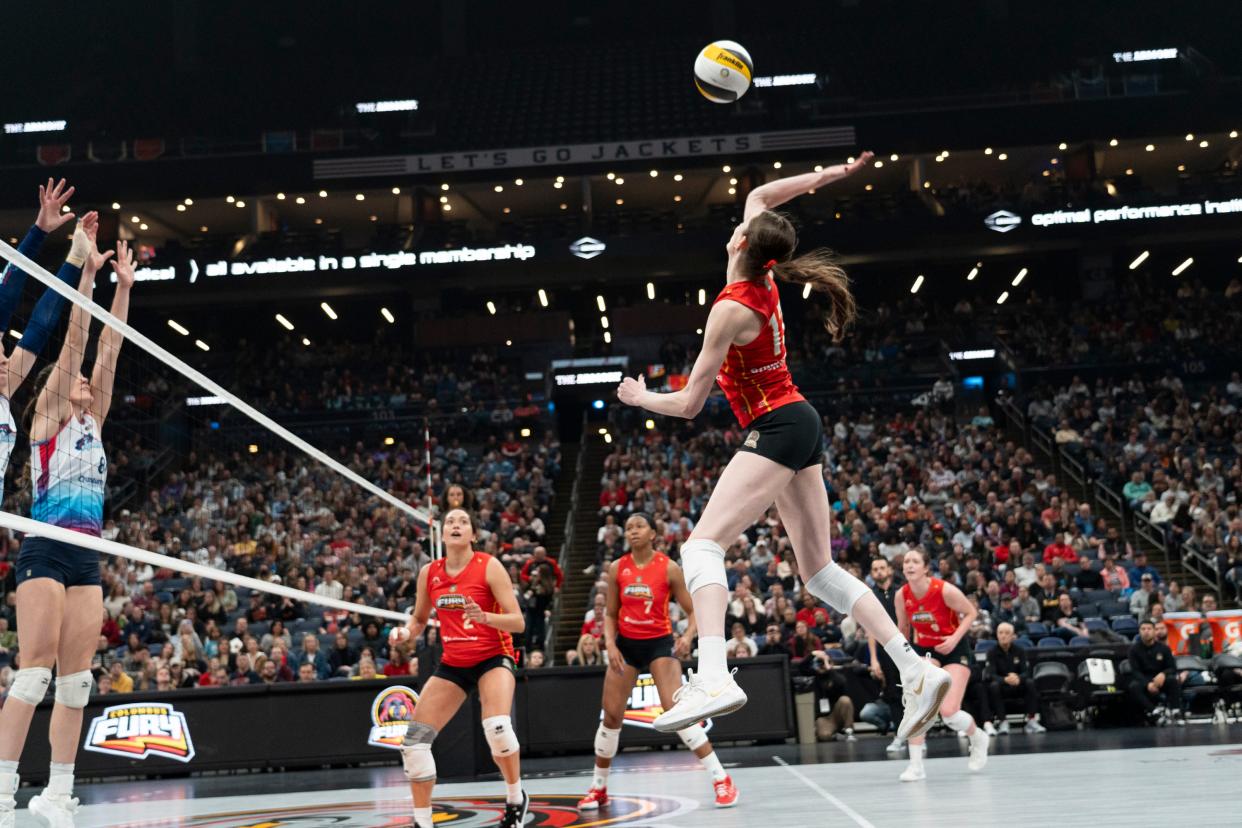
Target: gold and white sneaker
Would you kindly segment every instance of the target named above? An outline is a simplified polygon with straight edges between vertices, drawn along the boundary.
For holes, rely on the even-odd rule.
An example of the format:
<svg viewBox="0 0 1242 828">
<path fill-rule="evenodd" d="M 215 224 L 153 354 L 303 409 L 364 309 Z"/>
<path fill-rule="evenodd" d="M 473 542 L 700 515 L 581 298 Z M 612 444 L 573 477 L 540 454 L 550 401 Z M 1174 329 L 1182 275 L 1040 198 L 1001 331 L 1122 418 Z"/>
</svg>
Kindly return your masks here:
<svg viewBox="0 0 1242 828">
<path fill-rule="evenodd" d="M 937 716 L 941 705 L 951 686 L 951 679 L 948 672 L 926 660 L 923 672 L 912 680 L 903 683 L 903 694 L 902 698 L 904 714 L 896 734 L 897 739 L 904 741 L 924 735 L 931 727 Z"/>
<path fill-rule="evenodd" d="M 674 693 L 674 705 L 659 716 L 653 722 L 653 727 L 660 732 L 674 732 L 711 717 L 726 715 L 736 711 L 746 704 L 747 696 L 733 678 L 736 668 L 722 680 L 709 685 L 708 681 L 690 671 L 688 681 Z"/>
</svg>

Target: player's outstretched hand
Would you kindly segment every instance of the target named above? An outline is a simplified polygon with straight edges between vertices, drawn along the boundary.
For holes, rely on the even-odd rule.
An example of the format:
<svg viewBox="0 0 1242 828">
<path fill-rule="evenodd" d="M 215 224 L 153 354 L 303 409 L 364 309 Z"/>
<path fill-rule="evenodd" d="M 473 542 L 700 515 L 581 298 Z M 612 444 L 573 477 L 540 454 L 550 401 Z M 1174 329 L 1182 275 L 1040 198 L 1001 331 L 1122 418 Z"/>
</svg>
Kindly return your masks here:
<svg viewBox="0 0 1242 828">
<path fill-rule="evenodd" d="M 70 186 L 66 189 L 66 181 L 62 179 L 53 185 L 53 179 L 49 177 L 45 185 L 39 185 L 39 196 L 40 208 L 36 222 L 36 226 L 45 233 L 51 233 L 75 218 L 75 214 L 71 212 L 65 212 L 63 208 L 67 203 L 74 193 L 74 187 Z"/>
<path fill-rule="evenodd" d="M 642 396 L 646 393 L 645 380 L 645 376 L 641 374 L 636 378 L 625 377 L 618 387 L 617 394 L 619 400 L 624 404 L 631 406 L 637 406 L 641 404 Z"/>
</svg>

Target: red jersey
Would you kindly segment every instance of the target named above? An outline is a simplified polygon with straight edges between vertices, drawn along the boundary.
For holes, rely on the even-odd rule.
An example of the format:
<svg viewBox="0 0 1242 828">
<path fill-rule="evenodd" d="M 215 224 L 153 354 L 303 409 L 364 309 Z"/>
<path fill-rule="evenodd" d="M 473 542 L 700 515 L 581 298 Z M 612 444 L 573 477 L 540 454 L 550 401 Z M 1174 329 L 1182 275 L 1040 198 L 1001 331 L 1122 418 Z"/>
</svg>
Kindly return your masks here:
<svg viewBox="0 0 1242 828">
<path fill-rule="evenodd" d="M 618 616 L 618 633 L 627 639 L 650 639 L 670 635 L 672 630 L 669 614 L 670 587 L 668 577 L 669 557 L 655 551 L 652 559 L 644 566 L 637 566 L 631 553 L 619 558 L 617 583 L 620 594 L 620 604 Z"/>
<path fill-rule="evenodd" d="M 933 647 L 941 643 L 954 633 L 958 625 L 959 617 L 956 611 L 948 607 L 944 599 L 945 582 L 938 578 L 932 577 L 927 593 L 921 598 L 916 598 L 908 583 L 901 588 L 900 595 L 904 605 L 906 615 L 914 630 L 914 643 L 926 648 Z"/>
<path fill-rule="evenodd" d="M 756 418 L 784 405 L 804 400 L 793 381 L 786 362 L 785 328 L 776 285 L 771 276 L 765 275 L 762 280 L 747 280 L 728 284 L 720 293 L 713 304 L 726 300 L 737 302 L 755 311 L 763 320 L 765 327 L 753 341 L 743 346 L 731 345 L 716 379 L 740 424 L 744 429 Z"/>
<path fill-rule="evenodd" d="M 513 659 L 514 653 L 511 635 L 507 632 L 468 621 L 463 613 L 467 597 L 472 598 L 484 612 L 498 613 L 502 610 L 486 579 L 486 571 L 491 555 L 474 551 L 469 561 L 456 576 L 450 576 L 447 570 L 447 558 L 441 558 L 430 563 L 427 582 L 428 595 L 440 624 L 440 636 L 443 643 L 443 664 L 456 667 L 470 667 L 496 655 L 506 655 Z"/>
</svg>

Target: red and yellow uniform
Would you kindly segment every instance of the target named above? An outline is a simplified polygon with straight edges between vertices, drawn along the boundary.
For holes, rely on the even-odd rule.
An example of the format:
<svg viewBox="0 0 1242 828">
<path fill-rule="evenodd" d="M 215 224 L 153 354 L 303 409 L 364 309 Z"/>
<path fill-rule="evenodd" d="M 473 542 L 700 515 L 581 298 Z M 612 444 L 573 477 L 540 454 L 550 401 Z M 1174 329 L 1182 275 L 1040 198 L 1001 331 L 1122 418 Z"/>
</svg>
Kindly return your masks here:
<svg viewBox="0 0 1242 828">
<path fill-rule="evenodd" d="M 766 274 L 762 279 L 741 281 L 728 284 L 720 293 L 714 302 L 736 301 L 758 313 L 766 326 L 755 340 L 743 346 L 731 345 L 716 379 L 740 424 L 744 428 L 757 418 L 784 405 L 805 400 L 793 381 L 786 362 L 785 328 L 777 288 L 771 276 Z"/>
<path fill-rule="evenodd" d="M 672 633 L 669 611 L 670 588 L 668 576 L 669 558 L 660 552 L 655 552 L 651 560 L 644 566 L 638 566 L 630 553 L 618 559 L 618 574 L 617 579 L 620 596 L 620 603 L 618 615 L 618 633 L 628 639 L 649 639 L 667 636 Z"/>
<path fill-rule="evenodd" d="M 507 632 L 468 621 L 463 614 L 467 598 L 473 599 L 484 612 L 499 613 L 504 612 L 487 582 L 486 572 L 490 557 L 487 553 L 473 552 L 469 562 L 456 576 L 449 576 L 447 569 L 447 559 L 438 559 L 429 564 L 427 584 L 428 595 L 440 625 L 440 634 L 443 645 L 442 663 L 454 667 L 470 667 L 495 656 L 505 655 L 513 659 L 514 651 L 511 635 Z"/>
<path fill-rule="evenodd" d="M 942 643 L 956 631 L 959 620 L 959 614 L 948 606 L 944 599 L 945 581 L 935 577 L 929 579 L 930 585 L 923 598 L 916 598 L 908 583 L 901 588 L 900 595 L 906 614 L 914 631 L 914 638 L 912 643 L 924 648 L 931 648 Z"/>
</svg>

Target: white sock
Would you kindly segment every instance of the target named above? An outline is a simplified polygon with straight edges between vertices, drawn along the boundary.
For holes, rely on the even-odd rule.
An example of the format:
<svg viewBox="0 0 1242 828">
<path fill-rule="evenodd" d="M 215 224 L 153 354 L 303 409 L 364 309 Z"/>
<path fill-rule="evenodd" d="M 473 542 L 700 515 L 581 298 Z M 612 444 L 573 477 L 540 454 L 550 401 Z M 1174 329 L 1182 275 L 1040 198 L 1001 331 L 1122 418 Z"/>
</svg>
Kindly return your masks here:
<svg viewBox="0 0 1242 828">
<path fill-rule="evenodd" d="M 610 767 L 602 767 L 595 765 L 592 782 L 592 787 L 598 789 L 606 789 L 610 771 Z"/>
<path fill-rule="evenodd" d="M 713 681 L 720 680 L 727 676 L 727 667 L 726 644 L 724 637 L 711 636 L 699 637 L 698 670 L 698 675 Z"/>
<path fill-rule="evenodd" d="M 414 807 L 414 817 L 416 828 L 432 828 L 433 824 L 432 807 L 422 808 Z"/>
<path fill-rule="evenodd" d="M 713 782 L 718 782 L 728 777 L 721 763 L 714 751 L 699 760 L 712 776 Z"/>
<path fill-rule="evenodd" d="M 74 765 L 53 762 L 49 765 L 50 770 L 48 783 L 44 791 L 44 795 L 53 799 L 66 800 L 71 797 L 74 783 Z"/>
<path fill-rule="evenodd" d="M 926 748 L 924 744 L 909 744 L 909 756 L 911 765 L 918 767 L 922 766 Z"/>
<path fill-rule="evenodd" d="M 14 796 L 20 784 L 20 780 L 18 772 L 18 761 L 0 761 L 0 811 L 12 811 L 15 807 L 15 801 Z"/>
<path fill-rule="evenodd" d="M 512 784 L 506 783 L 506 804 L 520 804 L 523 800 L 521 779 Z"/>
<path fill-rule="evenodd" d="M 890 639 L 884 646 L 884 650 L 890 657 L 898 668 L 903 682 L 912 677 L 917 676 L 924 667 L 925 663 L 912 648 L 904 636 L 897 634 Z"/>
</svg>

